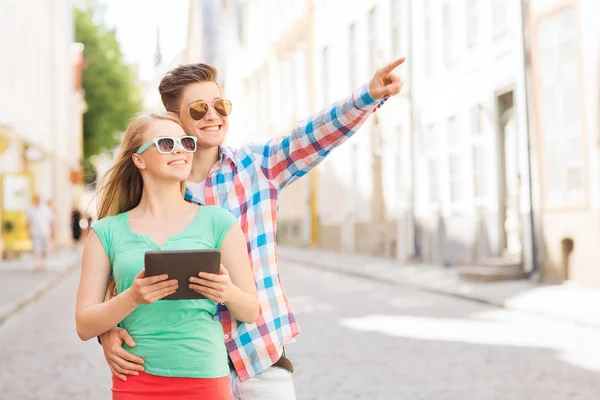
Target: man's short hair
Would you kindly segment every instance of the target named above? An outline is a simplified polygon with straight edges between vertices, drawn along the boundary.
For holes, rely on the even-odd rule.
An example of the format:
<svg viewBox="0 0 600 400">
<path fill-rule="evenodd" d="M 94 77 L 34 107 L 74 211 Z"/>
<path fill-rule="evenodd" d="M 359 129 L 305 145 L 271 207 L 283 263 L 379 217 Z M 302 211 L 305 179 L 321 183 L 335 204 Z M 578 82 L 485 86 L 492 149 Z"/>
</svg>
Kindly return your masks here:
<svg viewBox="0 0 600 400">
<path fill-rule="evenodd" d="M 167 111 L 178 113 L 181 99 L 180 97 L 182 92 L 185 87 L 193 83 L 200 82 L 217 82 L 218 72 L 213 66 L 201 63 L 180 65 L 170 71 L 164 76 L 159 85 L 159 90 L 163 104 Z"/>
</svg>

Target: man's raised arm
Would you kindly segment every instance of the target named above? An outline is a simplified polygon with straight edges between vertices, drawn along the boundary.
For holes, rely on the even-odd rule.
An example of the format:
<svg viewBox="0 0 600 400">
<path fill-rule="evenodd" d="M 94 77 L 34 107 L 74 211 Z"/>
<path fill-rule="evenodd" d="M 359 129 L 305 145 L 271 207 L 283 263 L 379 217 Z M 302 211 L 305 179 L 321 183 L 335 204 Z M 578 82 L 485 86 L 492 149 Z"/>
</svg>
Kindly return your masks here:
<svg viewBox="0 0 600 400">
<path fill-rule="evenodd" d="M 285 137 L 271 140 L 264 144 L 254 145 L 252 149 L 260 163 L 262 171 L 273 184 L 279 189 L 283 188 L 304 175 L 317 165 L 335 148 L 343 143 L 355 133 L 386 99 L 400 92 L 403 82 L 392 71 L 406 60 L 401 58 L 376 71 L 370 82 L 355 90 L 349 98 L 335 103 L 329 107 L 303 121 L 291 134 Z"/>
</svg>

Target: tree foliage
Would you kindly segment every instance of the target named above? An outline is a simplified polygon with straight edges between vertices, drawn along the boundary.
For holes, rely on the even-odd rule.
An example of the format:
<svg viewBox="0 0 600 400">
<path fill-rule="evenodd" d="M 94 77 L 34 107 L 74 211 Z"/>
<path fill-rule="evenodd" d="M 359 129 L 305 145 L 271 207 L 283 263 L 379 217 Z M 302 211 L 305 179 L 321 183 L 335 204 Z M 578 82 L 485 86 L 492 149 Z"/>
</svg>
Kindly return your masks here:
<svg viewBox="0 0 600 400">
<path fill-rule="evenodd" d="M 119 133 L 123 131 L 131 117 L 142 109 L 141 89 L 137 81 L 136 72 L 132 66 L 126 64 L 118 42 L 115 29 L 109 29 L 103 21 L 98 8 L 91 2 L 74 9 L 75 29 L 75 40 L 84 44 L 84 57 L 86 65 L 82 75 L 82 83 L 88 111 L 84 114 L 83 124 L 84 144 L 84 161 L 88 171 L 90 166 L 90 157 L 113 148 L 118 144 Z"/>
</svg>

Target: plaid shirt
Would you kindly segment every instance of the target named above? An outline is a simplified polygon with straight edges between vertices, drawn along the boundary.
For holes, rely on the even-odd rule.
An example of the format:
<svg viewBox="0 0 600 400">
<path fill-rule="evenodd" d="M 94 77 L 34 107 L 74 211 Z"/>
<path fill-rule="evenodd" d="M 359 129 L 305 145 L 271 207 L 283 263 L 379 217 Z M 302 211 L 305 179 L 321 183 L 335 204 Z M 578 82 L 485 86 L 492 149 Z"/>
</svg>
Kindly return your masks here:
<svg viewBox="0 0 600 400">
<path fill-rule="evenodd" d="M 255 323 L 249 324 L 235 320 L 223 304 L 219 304 L 216 319 L 220 320 L 223 327 L 226 346 L 233 365 L 242 382 L 264 371 L 280 358 L 284 346 L 299 333 L 297 322 L 290 308 L 279 277 L 276 243 L 276 213 L 279 191 L 307 173 L 318 164 L 337 146 L 344 142 L 355 133 L 375 110 L 385 102 L 373 100 L 366 85 L 355 90 L 352 96 L 311 117 L 299 125 L 289 136 L 258 144 L 249 144 L 235 150 L 227 146 L 221 146 L 219 159 L 211 169 L 206 179 L 204 193 L 196 194 L 186 187 L 185 200 L 201 204 L 216 205 L 228 210 L 237 218 L 246 237 L 248 251 L 258 291 L 260 313 Z"/>
</svg>

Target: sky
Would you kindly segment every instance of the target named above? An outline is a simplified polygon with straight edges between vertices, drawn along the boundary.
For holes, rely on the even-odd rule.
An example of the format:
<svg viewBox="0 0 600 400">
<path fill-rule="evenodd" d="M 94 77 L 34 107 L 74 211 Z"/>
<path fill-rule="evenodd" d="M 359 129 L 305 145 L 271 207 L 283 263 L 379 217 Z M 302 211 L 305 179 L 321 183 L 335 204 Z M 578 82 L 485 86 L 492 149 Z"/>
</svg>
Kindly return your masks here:
<svg viewBox="0 0 600 400">
<path fill-rule="evenodd" d="M 99 3 L 104 3 L 107 7 L 105 16 L 107 25 L 115 27 L 117 31 L 117 36 L 127 62 L 138 66 L 140 80 L 149 80 L 153 77 L 154 65 L 154 59 L 156 51 L 156 36 L 157 26 L 160 30 L 160 44 L 163 60 L 167 62 L 186 46 L 189 0 L 100 0 Z"/>
</svg>

